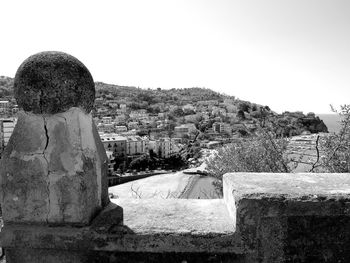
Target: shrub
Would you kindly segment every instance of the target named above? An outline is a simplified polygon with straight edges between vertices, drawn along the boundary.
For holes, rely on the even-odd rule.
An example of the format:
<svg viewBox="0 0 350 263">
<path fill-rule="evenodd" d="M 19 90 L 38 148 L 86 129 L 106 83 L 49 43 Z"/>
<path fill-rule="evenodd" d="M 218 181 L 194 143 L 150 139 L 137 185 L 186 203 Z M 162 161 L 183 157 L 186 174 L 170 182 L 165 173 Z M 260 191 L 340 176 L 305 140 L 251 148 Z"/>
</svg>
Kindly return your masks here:
<svg viewBox="0 0 350 263">
<path fill-rule="evenodd" d="M 206 161 L 208 173 L 212 176 L 219 180 L 216 185 L 221 191 L 222 185 L 222 177 L 225 173 L 234 172 L 272 172 L 276 173 L 280 172 L 286 173 L 291 172 L 292 168 L 288 164 L 290 161 L 284 153 L 289 142 L 285 139 L 277 139 L 275 135 L 263 129 L 259 128 L 259 131 L 256 136 L 245 139 L 238 140 L 237 142 L 227 145 L 221 148 L 210 158 Z"/>
<path fill-rule="evenodd" d="M 341 116 L 341 125 L 339 133 L 330 134 L 322 138 L 320 145 L 323 152 L 320 161 L 321 170 L 326 172 L 337 173 L 350 173 L 350 105 L 342 105 L 339 113 L 333 107 L 332 110 L 337 113 Z"/>
</svg>

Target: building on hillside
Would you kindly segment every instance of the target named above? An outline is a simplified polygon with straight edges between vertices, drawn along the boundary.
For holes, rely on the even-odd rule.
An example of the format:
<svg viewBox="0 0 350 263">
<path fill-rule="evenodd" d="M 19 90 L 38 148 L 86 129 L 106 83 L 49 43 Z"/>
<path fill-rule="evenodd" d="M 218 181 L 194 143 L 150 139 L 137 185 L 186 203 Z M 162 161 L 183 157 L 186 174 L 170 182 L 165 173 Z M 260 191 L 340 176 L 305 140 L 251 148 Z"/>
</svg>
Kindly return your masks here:
<svg viewBox="0 0 350 263">
<path fill-rule="evenodd" d="M 115 131 L 115 125 L 112 123 L 108 124 L 101 123 L 97 124 L 97 127 L 99 132 L 108 133 L 114 133 Z"/>
<path fill-rule="evenodd" d="M 135 129 L 131 129 L 133 130 L 129 130 L 120 134 L 123 136 L 136 136 L 137 134 L 137 130 Z"/>
<path fill-rule="evenodd" d="M 3 118 L 5 119 L 0 119 L 0 126 L 1 124 L 0 131 L 1 129 L 0 133 L 1 137 L 0 142 L 1 149 L 2 148 L 6 147 L 11 136 L 15 127 L 17 122 L 17 118 Z"/>
<path fill-rule="evenodd" d="M 118 109 L 119 105 L 117 101 L 113 100 L 109 101 L 108 102 L 108 106 L 114 109 Z"/>
<path fill-rule="evenodd" d="M 126 119 L 126 118 L 125 114 L 123 114 L 115 116 L 115 122 L 116 124 L 125 123 Z"/>
<path fill-rule="evenodd" d="M 177 143 L 169 138 L 161 138 L 157 140 L 150 140 L 149 143 L 149 149 L 151 150 L 161 158 L 168 158 L 174 154 L 179 152 L 180 148 L 177 145 Z"/>
<path fill-rule="evenodd" d="M 112 117 L 102 117 L 102 123 L 105 124 L 111 124 L 112 122 Z"/>
<path fill-rule="evenodd" d="M 127 105 L 125 104 L 120 104 L 119 106 L 121 111 L 124 113 L 126 113 L 127 109 Z"/>
<path fill-rule="evenodd" d="M 179 126 L 174 127 L 174 132 L 176 137 L 180 137 L 181 138 L 185 136 L 185 135 L 189 135 L 189 128 L 187 126 L 181 125 Z"/>
<path fill-rule="evenodd" d="M 131 157 L 136 155 L 140 155 L 148 153 L 149 141 L 147 137 L 133 136 L 127 136 L 126 153 L 128 157 Z"/>
<path fill-rule="evenodd" d="M 214 115 L 221 115 L 226 116 L 226 109 L 214 106 L 213 105 L 211 114 Z"/>
<path fill-rule="evenodd" d="M 237 113 L 229 112 L 225 115 L 231 119 L 235 119 L 237 115 Z"/>
<path fill-rule="evenodd" d="M 138 120 L 145 119 L 149 117 L 149 113 L 148 115 L 147 110 L 141 109 L 142 110 L 138 110 L 132 111 L 130 112 L 129 117 L 132 119 Z"/>
<path fill-rule="evenodd" d="M 115 132 L 118 134 L 123 133 L 128 131 L 127 127 L 125 126 L 115 126 Z"/>
<path fill-rule="evenodd" d="M 108 160 L 108 175 L 111 175 L 114 171 L 115 157 L 113 156 L 113 152 L 111 151 L 106 151 L 106 153 Z"/>
<path fill-rule="evenodd" d="M 96 97 L 94 104 L 95 102 L 95 106 L 102 106 L 104 101 L 102 97 L 98 97 L 97 99 Z"/>
<path fill-rule="evenodd" d="M 117 134 L 102 134 L 101 136 L 100 134 L 101 140 L 102 142 L 106 151 L 112 151 L 114 156 L 118 158 L 126 158 L 127 156 L 126 152 L 127 138 L 119 135 Z"/>
<path fill-rule="evenodd" d="M 165 119 L 167 117 L 167 113 L 165 112 L 160 112 L 159 114 L 158 112 L 158 117 L 162 119 Z"/>
<path fill-rule="evenodd" d="M 232 105 L 234 104 L 235 100 L 231 98 L 228 98 L 224 99 L 223 103 L 225 104 Z"/>
<path fill-rule="evenodd" d="M 182 110 L 185 111 L 196 111 L 196 107 L 195 107 L 191 104 L 187 104 L 183 106 L 182 105 Z"/>
<path fill-rule="evenodd" d="M 182 126 L 187 127 L 190 133 L 192 132 L 196 132 L 197 130 L 197 129 L 194 123 L 185 123 L 187 124 L 182 124 Z"/>
<path fill-rule="evenodd" d="M 107 108 L 102 106 L 102 107 L 97 108 L 97 114 L 104 115 L 102 114 L 107 114 L 108 110 Z"/>
<path fill-rule="evenodd" d="M 10 102 L 7 100 L 1 100 L 0 103 L 0 113 L 8 113 L 10 108 Z"/>
<path fill-rule="evenodd" d="M 192 115 L 188 115 L 184 116 L 186 122 L 195 122 L 199 117 L 199 115 L 197 114 L 190 114 Z"/>
<path fill-rule="evenodd" d="M 221 122 L 217 122 L 213 123 L 212 127 L 214 132 L 220 133 L 224 133 L 225 132 L 230 134 L 232 133 L 232 129 L 230 125 L 230 124 L 225 123 Z"/>
<path fill-rule="evenodd" d="M 139 127 L 139 122 L 137 121 L 131 121 L 126 125 L 128 125 L 128 129 L 130 130 L 134 129 L 138 129 Z"/>
</svg>

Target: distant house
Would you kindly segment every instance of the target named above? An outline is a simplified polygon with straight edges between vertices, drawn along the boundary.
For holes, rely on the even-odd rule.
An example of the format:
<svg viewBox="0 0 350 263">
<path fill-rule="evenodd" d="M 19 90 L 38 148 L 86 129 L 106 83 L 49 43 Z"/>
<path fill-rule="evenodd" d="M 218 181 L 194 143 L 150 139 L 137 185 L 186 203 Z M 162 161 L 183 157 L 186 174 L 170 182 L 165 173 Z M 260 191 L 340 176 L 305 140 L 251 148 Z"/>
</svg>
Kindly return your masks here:
<svg viewBox="0 0 350 263">
<path fill-rule="evenodd" d="M 98 106 L 102 106 L 103 104 L 103 98 L 99 97 L 95 99 L 95 105 Z"/>
<path fill-rule="evenodd" d="M 127 109 L 127 105 L 125 104 L 120 104 L 119 106 L 121 111 L 124 113 L 126 113 Z"/>
<path fill-rule="evenodd" d="M 126 126 L 117 126 L 119 125 L 115 126 L 115 132 L 118 134 L 125 132 L 129 131 L 128 130 Z"/>
<path fill-rule="evenodd" d="M 102 117 L 102 123 L 105 124 L 111 124 L 112 121 L 112 117 Z"/>
<path fill-rule="evenodd" d="M 158 117 L 163 119 L 167 117 L 167 113 L 163 112 L 159 112 L 161 113 L 158 113 Z"/>
<path fill-rule="evenodd" d="M 137 121 L 130 121 L 132 122 L 128 122 L 128 128 L 129 130 L 134 129 L 138 129 L 139 127 L 139 122 Z"/>
<path fill-rule="evenodd" d="M 8 118 L 4 119 L 0 119 L 0 134 L 1 136 L 0 141 L 0 145 L 2 148 L 7 146 L 9 140 L 12 134 L 17 122 L 17 118 Z"/>
<path fill-rule="evenodd" d="M 100 123 L 97 125 L 98 131 L 105 133 L 111 133 L 115 132 L 115 125 L 112 123 Z"/>
<path fill-rule="evenodd" d="M 8 100 L 1 100 L 0 103 L 0 112 L 3 113 L 7 112 L 9 111 L 10 103 Z"/>
<path fill-rule="evenodd" d="M 114 159 L 113 152 L 111 151 L 106 151 L 106 153 L 108 160 L 108 174 L 112 174 L 114 170 L 114 163 L 115 165 L 114 161 L 115 157 Z"/>
<path fill-rule="evenodd" d="M 191 104 L 187 104 L 183 106 L 182 109 L 184 112 L 189 111 L 196 111 L 196 107 L 195 107 Z"/>
<path fill-rule="evenodd" d="M 127 138 L 116 134 L 102 134 L 101 136 L 100 134 L 101 140 L 102 142 L 106 151 L 112 151 L 115 157 L 127 158 L 126 157 L 126 152 Z"/>
<path fill-rule="evenodd" d="M 150 140 L 149 143 L 149 149 L 151 150 L 161 158 L 168 158 L 174 154 L 179 152 L 179 150 L 180 150 L 175 141 L 176 140 L 172 140 L 169 138 L 161 138 L 157 140 Z"/>
<path fill-rule="evenodd" d="M 140 109 L 142 110 L 131 111 L 129 115 L 131 119 L 139 120 L 141 119 L 145 119 L 149 117 L 149 115 L 146 110 Z"/>
<path fill-rule="evenodd" d="M 189 134 L 189 129 L 188 127 L 184 125 L 179 125 L 181 126 L 176 126 L 174 129 L 174 130 L 176 137 L 180 137 L 180 138 L 184 137 L 184 136 Z"/>
<path fill-rule="evenodd" d="M 212 127 L 214 132 L 220 133 L 224 133 L 225 132 L 230 134 L 232 133 L 232 129 L 230 125 L 230 124 L 225 123 L 221 122 L 215 122 Z"/>
<path fill-rule="evenodd" d="M 132 156 L 144 154 L 148 153 L 149 145 L 149 141 L 147 137 L 133 136 L 127 136 L 126 152 L 127 156 Z"/>
</svg>

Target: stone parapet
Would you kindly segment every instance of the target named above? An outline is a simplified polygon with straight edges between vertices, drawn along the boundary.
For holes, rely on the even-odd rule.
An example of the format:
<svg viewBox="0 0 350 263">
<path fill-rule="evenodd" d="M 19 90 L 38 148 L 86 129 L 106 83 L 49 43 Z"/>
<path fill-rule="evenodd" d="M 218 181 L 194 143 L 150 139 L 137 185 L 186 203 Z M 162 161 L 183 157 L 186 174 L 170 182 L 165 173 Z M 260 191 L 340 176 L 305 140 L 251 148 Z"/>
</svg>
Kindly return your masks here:
<svg viewBox="0 0 350 263">
<path fill-rule="evenodd" d="M 223 180 L 224 196 L 229 211 L 236 221 L 236 234 L 240 236 L 246 251 L 254 251 L 257 262 L 293 262 L 293 260 L 301 260 L 301 262 L 347 262 L 350 258 L 350 252 L 348 248 L 350 244 L 350 174 L 300 174 L 252 173 L 234 173 L 225 175 Z"/>
<path fill-rule="evenodd" d="M 152 258 L 162 258 L 159 262 L 173 258 L 193 259 L 194 255 L 206 262 L 215 255 L 220 255 L 215 262 L 310 262 L 347 262 L 350 257 L 348 247 L 350 240 L 350 225 L 348 191 L 348 174 L 265 174 L 236 173 L 224 175 L 224 199 L 203 200 L 159 199 L 112 199 L 112 203 L 85 228 L 10 224 L 5 226 L 1 235 L 1 243 L 10 251 L 18 249 L 27 253 L 39 254 L 44 250 L 43 257 L 49 256 L 47 251 L 61 251 L 61 256 L 66 258 L 71 251 L 73 259 L 81 255 L 82 262 L 99 262 L 98 259 L 105 260 L 100 262 L 118 262 L 118 257 L 123 258 L 127 257 L 132 262 L 142 262 L 140 255 Z"/>
<path fill-rule="evenodd" d="M 115 200 L 118 204 L 108 210 L 114 211 L 115 217 L 107 211 L 102 213 L 87 227 L 51 227 L 36 225 L 24 225 L 14 224 L 6 225 L 2 232 L 2 242 L 9 248 L 23 248 L 68 250 L 118 252 L 181 253 L 228 253 L 243 254 L 239 241 L 235 239 L 232 221 L 228 214 L 223 200 L 189 200 L 173 199 L 165 200 L 135 199 L 133 200 Z M 118 216 L 123 206 L 123 225 Z"/>
</svg>

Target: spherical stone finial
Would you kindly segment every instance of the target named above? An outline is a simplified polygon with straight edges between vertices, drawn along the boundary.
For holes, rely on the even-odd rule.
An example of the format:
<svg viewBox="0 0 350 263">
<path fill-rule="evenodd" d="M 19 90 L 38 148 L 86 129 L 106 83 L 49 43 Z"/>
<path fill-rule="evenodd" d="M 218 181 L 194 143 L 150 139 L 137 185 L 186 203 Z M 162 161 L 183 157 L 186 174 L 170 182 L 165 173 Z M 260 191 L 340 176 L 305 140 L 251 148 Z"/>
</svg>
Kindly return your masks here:
<svg viewBox="0 0 350 263">
<path fill-rule="evenodd" d="M 92 110 L 95 97 L 95 88 L 93 79 L 89 71 L 82 62 L 70 55 L 62 52 L 49 51 L 35 54 L 26 59 L 17 70 L 14 82 L 14 92 L 18 105 L 26 111 L 41 114 L 45 113 L 52 114 L 65 111 L 72 107 L 79 107 L 83 109 L 88 113 Z"/>
</svg>

